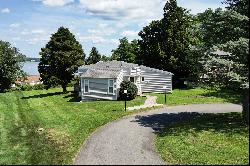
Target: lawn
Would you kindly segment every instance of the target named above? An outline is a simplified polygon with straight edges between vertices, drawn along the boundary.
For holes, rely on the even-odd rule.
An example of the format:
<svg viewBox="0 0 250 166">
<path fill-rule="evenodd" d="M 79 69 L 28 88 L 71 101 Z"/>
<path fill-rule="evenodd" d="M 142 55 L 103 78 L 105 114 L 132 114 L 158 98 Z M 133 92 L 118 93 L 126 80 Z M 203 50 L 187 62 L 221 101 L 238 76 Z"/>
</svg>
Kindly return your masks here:
<svg viewBox="0 0 250 166">
<path fill-rule="evenodd" d="M 16 91 L 17 92 L 0 93 L 0 165 L 7 164 L 71 164 L 74 157 L 77 153 L 84 140 L 95 130 L 99 127 L 111 121 L 132 113 L 132 112 L 124 112 L 124 101 L 107 101 L 85 102 L 80 103 L 75 101 L 71 93 L 65 94 L 61 93 L 62 89 L 56 88 L 50 90 Z M 127 102 L 128 106 L 140 105 L 144 103 L 145 99 L 146 98 L 138 97 L 135 100 Z"/>
<path fill-rule="evenodd" d="M 167 164 L 184 165 L 249 165 L 249 131 L 247 126 L 242 123 L 242 118 L 240 113 L 229 113 L 225 114 L 195 114 L 188 118 L 182 122 L 175 123 L 170 125 L 161 132 L 157 134 L 156 145 L 158 151 Z M 184 113 L 180 113 L 183 115 L 178 115 L 185 117 Z"/>
<path fill-rule="evenodd" d="M 166 102 L 166 104 L 170 106 L 173 105 L 195 104 L 206 103 L 223 103 L 227 102 L 234 103 L 241 103 L 242 98 L 237 91 L 223 90 L 212 90 L 200 88 L 193 88 L 195 89 L 182 90 L 178 89 L 174 89 L 172 93 L 173 94 L 167 94 Z M 157 103 L 161 104 L 165 104 L 165 94 L 159 94 L 155 93 L 157 94 L 150 94 L 157 96 Z"/>
<path fill-rule="evenodd" d="M 124 101 L 111 101 L 77 102 L 72 93 L 62 94 L 60 87 L 48 90 L 19 91 L 4 93 L 0 93 L 0 165 L 5 164 L 72 164 L 72 160 L 75 156 L 81 146 L 88 136 L 99 127 L 114 120 L 138 111 L 124 112 Z M 202 89 L 192 89 L 188 90 L 174 90 L 172 95 L 168 95 L 168 105 L 195 103 L 220 102 L 238 102 L 239 97 L 231 93 L 222 93 L 215 91 L 210 92 Z M 128 106 L 142 105 L 146 99 L 142 97 L 137 97 L 136 99 L 127 103 Z M 157 94 L 159 103 L 164 103 L 164 94 Z"/>
</svg>

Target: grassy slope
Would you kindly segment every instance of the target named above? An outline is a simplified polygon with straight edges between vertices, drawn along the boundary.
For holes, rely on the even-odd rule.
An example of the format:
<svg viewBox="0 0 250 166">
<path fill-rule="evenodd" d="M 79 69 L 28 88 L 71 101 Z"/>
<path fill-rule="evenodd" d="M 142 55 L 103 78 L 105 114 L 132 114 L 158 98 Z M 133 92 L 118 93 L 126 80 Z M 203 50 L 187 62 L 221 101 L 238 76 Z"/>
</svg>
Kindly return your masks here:
<svg viewBox="0 0 250 166">
<path fill-rule="evenodd" d="M 169 164 L 180 164 L 184 165 L 189 164 L 193 165 L 200 164 L 249 164 L 249 134 L 248 127 L 243 124 L 240 113 L 226 114 L 220 114 L 212 115 L 214 114 L 195 115 L 190 120 L 190 115 L 181 114 L 177 116 L 189 117 L 183 122 L 179 122 L 172 124 L 167 128 L 157 134 L 156 145 L 157 149 L 164 160 Z M 184 90 L 175 89 L 173 93 L 167 95 L 167 105 L 191 104 L 202 103 L 222 103 L 226 102 L 237 103 L 241 103 L 241 96 L 235 92 L 231 91 L 221 91 L 223 90 L 215 91 L 216 90 L 211 91 L 199 88 L 194 89 Z M 158 97 L 158 103 L 164 103 L 165 98 L 164 94 L 156 94 Z"/>
<path fill-rule="evenodd" d="M 233 91 L 217 90 L 211 90 L 199 88 L 195 88 L 195 89 L 182 90 L 178 89 L 173 90 L 172 94 L 167 94 L 167 105 L 178 105 L 189 104 L 208 103 L 222 103 L 227 102 L 236 103 L 240 103 L 241 101 L 241 96 L 237 93 Z M 157 100 L 158 103 L 164 104 L 165 102 L 165 95 L 163 94 L 153 94 L 158 97 Z"/>
<path fill-rule="evenodd" d="M 156 147 L 159 152 L 164 160 L 169 164 L 194 165 L 200 164 L 205 165 L 248 165 L 249 163 L 249 132 L 248 127 L 242 123 L 241 113 L 229 113 L 227 114 L 209 114 L 197 116 L 192 119 L 189 119 L 181 123 L 176 123 L 171 125 L 163 131 L 157 135 Z"/>
<path fill-rule="evenodd" d="M 44 90 L 37 90 L 31 91 L 15 92 L 0 94 L 0 164 L 65 164 L 72 163 L 72 159 L 85 139 L 97 128 L 113 120 L 128 114 L 130 113 L 123 111 L 124 107 L 124 102 L 120 101 L 109 101 L 87 102 L 80 103 L 78 102 L 69 102 L 74 100 L 70 94 L 62 94 L 61 89 Z M 132 101 L 128 102 L 128 106 L 140 105 L 144 103 L 145 98 L 139 97 Z M 44 128 L 45 130 L 41 132 L 36 131 L 39 128 Z"/>
</svg>

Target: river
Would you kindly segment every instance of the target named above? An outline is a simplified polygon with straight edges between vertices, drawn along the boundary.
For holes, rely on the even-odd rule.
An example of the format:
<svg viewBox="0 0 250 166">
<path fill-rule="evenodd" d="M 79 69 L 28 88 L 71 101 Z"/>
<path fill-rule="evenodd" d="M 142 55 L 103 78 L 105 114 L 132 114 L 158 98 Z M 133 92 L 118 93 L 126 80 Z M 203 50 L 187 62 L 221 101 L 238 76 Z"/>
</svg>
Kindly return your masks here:
<svg viewBox="0 0 250 166">
<path fill-rule="evenodd" d="M 29 75 L 39 75 L 38 68 L 38 66 L 39 62 L 34 62 L 26 61 L 25 63 L 24 61 L 23 67 L 24 68 L 22 68 L 24 72 L 25 72 Z"/>
</svg>

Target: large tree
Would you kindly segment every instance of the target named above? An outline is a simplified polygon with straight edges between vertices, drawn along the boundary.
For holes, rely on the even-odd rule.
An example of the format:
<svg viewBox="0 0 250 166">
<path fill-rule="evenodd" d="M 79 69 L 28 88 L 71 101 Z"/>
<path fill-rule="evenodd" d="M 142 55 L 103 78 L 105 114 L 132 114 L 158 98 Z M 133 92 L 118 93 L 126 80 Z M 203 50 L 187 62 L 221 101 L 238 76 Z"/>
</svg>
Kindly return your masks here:
<svg viewBox="0 0 250 166">
<path fill-rule="evenodd" d="M 21 68 L 22 68 L 21 63 L 22 62 L 24 61 L 25 57 L 24 55 L 20 53 L 18 49 L 14 47 L 12 47 L 10 43 L 6 42 L 0 40 L 0 92 L 4 91 L 10 88 L 12 83 L 15 83 L 18 77 L 23 77 L 24 75 L 24 73 Z"/>
<path fill-rule="evenodd" d="M 164 16 L 161 20 L 157 21 L 153 21 L 149 26 L 143 28 L 143 30 L 138 35 L 142 38 L 139 41 L 139 47 L 140 45 L 138 60 L 143 64 L 152 67 L 154 67 L 169 71 L 174 73 L 174 80 L 177 80 L 181 78 L 187 78 L 191 72 L 192 68 L 189 64 L 192 59 L 188 57 L 189 48 L 192 42 L 190 33 L 189 29 L 191 25 L 191 17 L 187 10 L 183 8 L 178 6 L 176 0 L 169 0 L 166 4 L 164 8 Z"/>
<path fill-rule="evenodd" d="M 130 43 L 126 37 L 123 38 L 119 40 L 120 44 L 119 44 L 117 49 L 111 51 L 114 53 L 112 54 L 111 59 L 114 60 L 124 61 L 130 63 L 135 63 L 136 53 L 137 55 L 137 50 L 138 44 L 137 46 L 137 41 L 135 40 Z"/>
<path fill-rule="evenodd" d="M 206 74 L 206 78 L 205 80 L 209 85 L 213 85 L 235 90 L 239 91 L 247 89 L 248 92 L 249 86 L 249 19 L 247 14 L 249 10 L 247 9 L 249 8 L 248 1 L 242 0 L 226 0 L 229 5 L 226 10 L 218 9 L 214 11 L 210 10 L 200 14 L 201 19 L 201 23 L 203 39 L 204 57 L 202 63 L 204 67 L 204 74 Z M 248 123 L 249 121 L 249 102 L 244 102 L 243 106 L 245 111 L 244 112 L 245 118 Z M 248 94 L 244 97 L 247 99 L 249 98 L 249 93 L 243 93 L 241 94 Z"/>
<path fill-rule="evenodd" d="M 86 61 L 86 64 L 94 64 L 100 61 L 102 57 L 101 54 L 100 55 L 96 47 L 93 47 L 90 52 L 90 54 Z"/>
<path fill-rule="evenodd" d="M 41 60 L 38 67 L 42 81 L 46 88 L 49 88 L 56 85 L 61 85 L 64 93 L 68 90 L 66 88 L 68 84 L 72 79 L 74 77 L 73 74 L 77 69 L 80 66 L 84 64 L 85 55 L 82 47 L 80 43 L 76 40 L 74 35 L 70 32 L 68 28 L 60 27 L 57 32 L 53 34 L 49 41 L 44 48 L 42 48 L 40 53 L 41 57 Z"/>
</svg>

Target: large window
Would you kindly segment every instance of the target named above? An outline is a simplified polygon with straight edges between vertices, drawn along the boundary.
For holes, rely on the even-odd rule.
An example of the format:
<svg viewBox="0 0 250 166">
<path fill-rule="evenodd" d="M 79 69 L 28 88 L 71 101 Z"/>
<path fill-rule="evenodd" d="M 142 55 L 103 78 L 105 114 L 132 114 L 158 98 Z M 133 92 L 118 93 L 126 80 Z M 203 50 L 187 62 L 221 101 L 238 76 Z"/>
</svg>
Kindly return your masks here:
<svg viewBox="0 0 250 166">
<path fill-rule="evenodd" d="M 88 93 L 89 91 L 89 80 L 86 80 L 85 78 L 84 83 L 84 93 Z"/>
<path fill-rule="evenodd" d="M 114 80 L 113 79 L 109 79 L 108 82 L 108 92 L 109 94 L 113 94 L 114 92 Z"/>
</svg>

